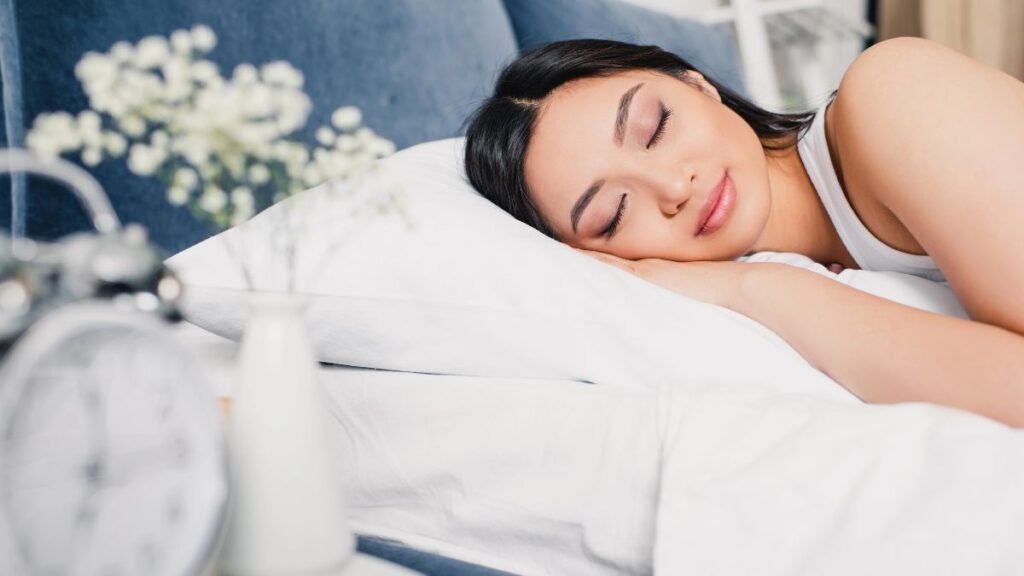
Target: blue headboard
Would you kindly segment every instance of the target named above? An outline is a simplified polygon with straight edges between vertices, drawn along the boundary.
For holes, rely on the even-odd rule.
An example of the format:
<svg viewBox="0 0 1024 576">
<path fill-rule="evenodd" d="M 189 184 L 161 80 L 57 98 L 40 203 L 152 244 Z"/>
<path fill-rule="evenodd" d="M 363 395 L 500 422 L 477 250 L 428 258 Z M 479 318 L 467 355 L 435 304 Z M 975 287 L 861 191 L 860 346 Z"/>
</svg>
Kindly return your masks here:
<svg viewBox="0 0 1024 576">
<path fill-rule="evenodd" d="M 402 147 L 455 134 L 468 110 L 485 97 L 495 69 L 516 53 L 517 46 L 500 0 L 463 0 L 436 2 L 417 0 L 304 0 L 300 2 L 263 0 L 0 0 L 4 67 L 5 123 L 15 129 L 4 131 L 4 143 L 23 147 L 22 129 L 40 112 L 64 110 L 76 113 L 88 105 L 72 68 L 86 51 L 107 51 L 116 40 L 136 41 L 150 34 L 169 35 L 171 31 L 204 22 L 218 34 L 218 46 L 210 55 L 226 77 L 235 65 L 246 61 L 258 65 L 283 58 L 303 72 L 313 109 L 307 125 L 311 128 L 327 123 L 332 110 L 347 103 L 361 108 L 365 124 Z M 211 234 L 184 209 L 168 205 L 156 180 L 139 178 L 128 171 L 123 161 L 109 161 L 90 169 L 104 186 L 123 220 L 145 224 L 155 241 L 173 253 Z M 86 226 L 84 215 L 71 198 L 44 184 L 33 181 L 31 195 L 16 186 L 9 200 L 3 193 L 0 226 L 35 237 L 55 237 Z"/>
<path fill-rule="evenodd" d="M 309 131 L 328 122 L 330 112 L 344 104 L 361 108 L 365 124 L 402 148 L 421 142 L 458 135 L 467 115 L 491 92 L 498 72 L 522 49 L 561 38 L 604 37 L 633 42 L 656 44 L 685 56 L 711 77 L 743 92 L 735 48 L 729 30 L 715 29 L 614 0 L 102 0 L 0 0 L 0 84 L 3 90 L 1 145 L 24 146 L 24 133 L 38 113 L 62 110 L 77 113 L 88 105 L 72 69 L 86 51 L 107 51 L 116 40 L 136 41 L 151 34 L 162 35 L 203 22 L 218 34 L 218 46 L 210 55 L 226 77 L 237 63 L 248 62 L 258 65 L 275 60 L 287 60 L 304 73 L 313 108 L 308 124 Z M 90 169 L 107 191 L 122 221 L 145 224 L 154 240 L 171 253 L 185 248 L 212 234 L 185 209 L 169 205 L 159 182 L 130 174 L 123 161 L 107 161 Z M 84 215 L 70 195 L 47 182 L 0 180 L 0 227 L 35 238 L 54 238 L 88 226 Z"/>
</svg>

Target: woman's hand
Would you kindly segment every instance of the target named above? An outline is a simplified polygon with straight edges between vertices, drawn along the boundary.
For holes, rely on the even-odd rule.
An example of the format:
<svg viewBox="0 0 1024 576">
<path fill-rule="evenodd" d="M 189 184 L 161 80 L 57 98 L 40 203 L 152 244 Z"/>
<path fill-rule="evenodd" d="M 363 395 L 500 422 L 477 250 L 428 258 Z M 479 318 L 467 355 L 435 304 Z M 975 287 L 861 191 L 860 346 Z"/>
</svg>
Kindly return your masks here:
<svg viewBox="0 0 1024 576">
<path fill-rule="evenodd" d="M 751 267 L 750 263 L 731 261 L 707 261 L 681 262 L 656 258 L 650 258 L 631 260 L 600 252 L 574 248 L 580 252 L 622 269 L 650 282 L 683 295 L 703 302 L 731 308 L 738 297 L 741 277 Z"/>
</svg>

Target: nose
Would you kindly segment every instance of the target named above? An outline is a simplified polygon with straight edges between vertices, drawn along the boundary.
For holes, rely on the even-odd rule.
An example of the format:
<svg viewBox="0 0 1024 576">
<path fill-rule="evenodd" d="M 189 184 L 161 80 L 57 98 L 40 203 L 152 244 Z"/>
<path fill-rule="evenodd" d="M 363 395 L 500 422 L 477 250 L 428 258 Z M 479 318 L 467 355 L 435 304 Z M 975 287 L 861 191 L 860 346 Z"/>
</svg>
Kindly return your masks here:
<svg viewBox="0 0 1024 576">
<path fill-rule="evenodd" d="M 668 215 L 673 215 L 681 211 L 683 207 L 692 196 L 695 189 L 696 171 L 688 167 L 682 168 L 677 165 L 665 169 L 653 175 L 652 188 L 658 203 L 663 212 Z"/>
</svg>

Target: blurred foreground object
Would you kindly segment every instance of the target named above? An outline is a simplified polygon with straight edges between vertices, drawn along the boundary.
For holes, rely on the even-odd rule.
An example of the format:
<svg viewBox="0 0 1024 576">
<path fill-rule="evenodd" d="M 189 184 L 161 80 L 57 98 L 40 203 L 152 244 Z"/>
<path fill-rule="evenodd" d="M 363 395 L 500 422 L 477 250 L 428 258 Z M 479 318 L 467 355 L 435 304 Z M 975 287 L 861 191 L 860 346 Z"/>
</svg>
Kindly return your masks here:
<svg viewBox="0 0 1024 576">
<path fill-rule="evenodd" d="M 67 161 L 40 157 L 26 150 L 0 148 L 0 172 L 28 173 L 45 177 L 67 186 L 83 204 L 96 231 L 72 234 L 56 242 L 48 243 L 0 235 L 0 346 L 7 346 L 42 315 L 72 301 L 94 298 L 106 298 L 123 308 L 157 313 L 169 319 L 178 319 L 177 304 L 182 286 L 163 263 L 163 253 L 148 242 L 146 230 L 135 224 L 122 228 L 105 192 L 88 173 Z"/>
<path fill-rule="evenodd" d="M 72 234 L 52 244 L 0 235 L 0 574 L 139 574 L 191 576 L 209 567 L 223 528 L 228 487 L 224 441 L 210 391 L 194 358 L 166 333 L 167 319 L 176 319 L 181 286 L 164 266 L 161 252 L 148 243 L 145 230 L 135 225 L 122 228 L 104 191 L 88 173 L 63 160 L 41 158 L 25 150 L 0 150 L 0 170 L 41 175 L 68 186 L 82 202 L 96 231 Z"/>
<path fill-rule="evenodd" d="M 212 397 L 195 360 L 166 330 L 166 323 L 153 314 L 120 308 L 107 300 L 73 302 L 45 315 L 17 340 L 0 365 L 0 573 L 83 575 L 116 574 L 191 576 L 209 568 L 223 532 L 228 486 L 225 446 Z"/>
</svg>

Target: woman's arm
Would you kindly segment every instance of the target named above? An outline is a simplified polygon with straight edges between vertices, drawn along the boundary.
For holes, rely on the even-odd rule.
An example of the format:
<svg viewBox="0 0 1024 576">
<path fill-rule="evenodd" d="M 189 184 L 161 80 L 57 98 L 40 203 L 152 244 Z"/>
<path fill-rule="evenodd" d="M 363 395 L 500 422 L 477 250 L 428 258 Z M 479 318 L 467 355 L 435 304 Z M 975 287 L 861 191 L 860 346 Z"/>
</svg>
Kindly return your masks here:
<svg viewBox="0 0 1024 576">
<path fill-rule="evenodd" d="M 866 402 L 883 403 L 922 401 L 951 406 L 979 413 L 1014 427 L 1024 428 L 1024 336 L 996 326 L 920 310 L 863 292 L 813 272 L 778 263 L 748 263 L 738 276 L 737 291 L 725 291 L 720 304 L 762 323 L 783 337 L 808 361 Z M 665 261 L 667 267 L 687 265 Z"/>
<path fill-rule="evenodd" d="M 761 323 L 787 341 L 801 356 L 863 400 L 872 403 L 929 402 L 972 411 L 1017 428 L 1024 428 L 1024 336 L 997 326 L 921 310 L 858 290 L 827 276 L 786 264 L 727 261 L 705 262 L 682 262 L 660 259 L 630 260 L 599 252 L 577 249 L 582 253 L 622 269 L 659 286 L 694 299 L 728 308 Z"/>
</svg>

